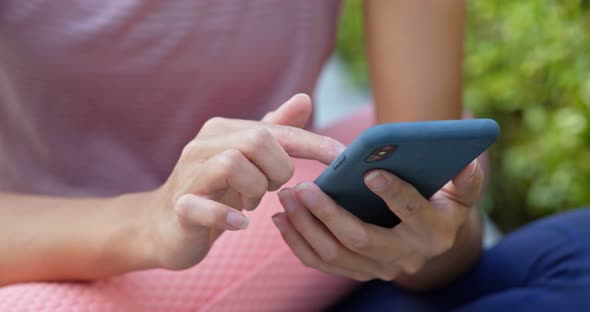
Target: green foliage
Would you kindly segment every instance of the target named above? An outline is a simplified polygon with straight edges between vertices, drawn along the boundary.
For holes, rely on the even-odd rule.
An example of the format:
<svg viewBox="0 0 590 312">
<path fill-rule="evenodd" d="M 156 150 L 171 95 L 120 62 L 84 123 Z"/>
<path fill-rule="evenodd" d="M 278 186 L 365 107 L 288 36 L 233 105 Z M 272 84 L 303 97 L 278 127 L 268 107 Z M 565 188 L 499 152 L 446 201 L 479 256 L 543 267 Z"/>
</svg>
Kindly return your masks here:
<svg viewBox="0 0 590 312">
<path fill-rule="evenodd" d="M 464 97 L 466 106 L 477 116 L 495 118 L 502 127 L 502 135 L 499 142 L 491 151 L 492 168 L 490 185 L 486 202 L 491 208 L 492 215 L 502 228 L 509 229 L 536 218 L 567 209 L 590 204 L 590 34 L 587 30 L 590 25 L 590 1 L 584 0 L 487 0 L 468 2 Z M 346 36 L 352 23 L 343 22 L 342 34 L 339 49 L 345 59 L 353 64 L 364 62 L 361 55 L 351 53 L 349 46 L 362 45 L 345 40 L 361 40 L 356 33 L 350 37 Z M 359 12 L 345 12 L 344 19 L 359 16 Z M 361 9 L 351 4 L 346 9 Z"/>
<path fill-rule="evenodd" d="M 343 4 L 342 12 L 337 39 L 337 49 L 339 54 L 345 61 L 353 79 L 356 83 L 362 86 L 367 86 L 368 79 L 366 57 L 363 33 L 363 13 L 361 0 L 345 0 Z"/>
</svg>

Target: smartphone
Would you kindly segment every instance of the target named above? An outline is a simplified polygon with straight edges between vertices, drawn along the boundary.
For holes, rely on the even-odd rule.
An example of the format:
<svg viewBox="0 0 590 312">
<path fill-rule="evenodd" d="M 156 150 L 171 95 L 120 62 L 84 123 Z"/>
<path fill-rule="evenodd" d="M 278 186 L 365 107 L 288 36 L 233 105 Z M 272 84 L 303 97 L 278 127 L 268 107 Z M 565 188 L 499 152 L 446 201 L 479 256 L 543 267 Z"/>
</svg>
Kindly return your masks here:
<svg viewBox="0 0 590 312">
<path fill-rule="evenodd" d="M 492 119 L 467 119 L 463 120 L 451 120 L 395 123 L 377 125 L 363 131 L 345 150 L 338 158 L 329 165 L 314 182 L 337 203 L 365 222 L 385 227 L 393 227 L 400 222 L 396 215 L 388 208 L 384 201 L 370 190 L 364 183 L 364 177 L 367 172 L 374 169 L 381 169 L 392 173 L 415 187 L 421 195 L 428 199 L 496 141 L 500 131 L 498 124 Z"/>
</svg>

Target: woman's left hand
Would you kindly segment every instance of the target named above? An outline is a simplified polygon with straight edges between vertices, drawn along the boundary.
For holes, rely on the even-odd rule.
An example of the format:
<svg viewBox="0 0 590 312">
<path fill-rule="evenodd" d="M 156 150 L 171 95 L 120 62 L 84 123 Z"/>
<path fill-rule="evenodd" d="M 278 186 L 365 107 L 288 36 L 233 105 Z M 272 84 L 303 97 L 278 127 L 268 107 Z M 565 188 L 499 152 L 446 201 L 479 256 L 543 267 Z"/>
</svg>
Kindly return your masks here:
<svg viewBox="0 0 590 312">
<path fill-rule="evenodd" d="M 294 187 L 281 190 L 278 196 L 286 212 L 273 215 L 273 220 L 286 242 L 295 254 L 306 266 L 315 268 L 325 272 L 341 275 L 360 281 L 365 281 L 377 278 L 384 280 L 394 280 L 401 273 L 412 275 L 420 271 L 434 258 L 449 252 L 459 240 L 461 230 L 467 222 L 481 191 L 483 179 L 483 173 L 477 160 L 469 165 L 449 183 L 428 200 L 421 196 L 414 187 L 390 173 L 378 170 L 370 172 L 365 176 L 365 182 L 369 188 L 383 199 L 391 210 L 400 218 L 401 223 L 391 229 L 365 223 L 337 204 L 314 184 L 309 182 L 303 182 Z"/>
</svg>

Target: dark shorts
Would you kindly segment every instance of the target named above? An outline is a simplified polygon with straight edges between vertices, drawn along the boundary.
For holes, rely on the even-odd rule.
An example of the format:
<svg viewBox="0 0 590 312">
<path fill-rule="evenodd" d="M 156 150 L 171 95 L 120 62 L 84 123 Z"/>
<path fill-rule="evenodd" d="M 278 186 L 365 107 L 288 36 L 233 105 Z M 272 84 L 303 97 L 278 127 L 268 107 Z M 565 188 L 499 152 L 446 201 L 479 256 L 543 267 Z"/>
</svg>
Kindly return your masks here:
<svg viewBox="0 0 590 312">
<path fill-rule="evenodd" d="M 386 282 L 376 281 L 366 283 L 334 307 L 332 311 L 442 311 L 446 310 L 469 311 L 590 311 L 590 209 L 586 208 L 550 217 L 530 224 L 506 236 L 494 247 L 486 251 L 472 270 L 451 285 L 443 289 L 424 294 L 416 294 L 405 292 Z"/>
</svg>

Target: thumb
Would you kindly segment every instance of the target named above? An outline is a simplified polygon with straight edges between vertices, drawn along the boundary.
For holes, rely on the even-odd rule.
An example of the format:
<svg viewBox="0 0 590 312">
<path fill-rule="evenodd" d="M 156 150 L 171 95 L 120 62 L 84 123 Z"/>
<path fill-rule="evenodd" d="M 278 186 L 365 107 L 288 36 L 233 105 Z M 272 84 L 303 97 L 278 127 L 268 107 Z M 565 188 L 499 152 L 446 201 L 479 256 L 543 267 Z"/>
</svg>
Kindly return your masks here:
<svg viewBox="0 0 590 312">
<path fill-rule="evenodd" d="M 176 202 L 174 209 L 175 214 L 179 222 L 183 227 L 194 230 L 200 227 L 211 228 L 215 228 L 223 230 L 244 230 L 248 225 L 248 220 L 246 216 L 233 208 L 213 200 L 191 194 L 184 194 Z"/>
<path fill-rule="evenodd" d="M 311 116 L 312 109 L 311 100 L 308 95 L 301 93 L 294 96 L 281 105 L 277 110 L 267 113 L 261 121 L 267 123 L 303 128 Z"/>
<path fill-rule="evenodd" d="M 477 158 L 468 165 L 443 188 L 455 197 L 455 200 L 466 206 L 472 206 L 477 202 L 483 185 L 484 174 Z"/>
</svg>

